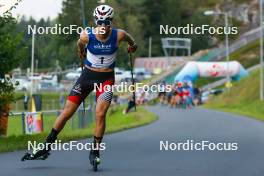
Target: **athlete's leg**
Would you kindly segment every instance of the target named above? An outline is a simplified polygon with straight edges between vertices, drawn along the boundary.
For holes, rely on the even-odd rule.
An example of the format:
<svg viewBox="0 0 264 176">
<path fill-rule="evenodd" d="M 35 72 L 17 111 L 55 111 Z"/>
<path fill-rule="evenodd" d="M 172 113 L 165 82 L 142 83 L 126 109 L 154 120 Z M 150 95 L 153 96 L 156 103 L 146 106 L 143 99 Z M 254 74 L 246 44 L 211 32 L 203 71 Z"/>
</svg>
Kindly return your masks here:
<svg viewBox="0 0 264 176">
<path fill-rule="evenodd" d="M 87 79 L 88 79 L 87 75 L 88 75 L 86 70 L 84 70 L 82 74 L 78 79 L 72 89 L 62 112 L 56 120 L 53 126 L 53 129 L 57 131 L 59 133 L 63 128 L 66 123 L 72 116 L 75 112 L 81 103 L 89 94 L 93 89 L 93 85 L 88 83 Z"/>
<path fill-rule="evenodd" d="M 108 92 L 97 92 L 96 115 L 96 124 L 94 132 L 94 139 L 93 144 L 94 148 L 90 151 L 89 159 L 91 164 L 93 165 L 94 161 L 100 158 L 99 149 L 98 147 L 101 142 L 102 141 L 105 130 L 106 124 L 106 114 L 109 107 L 111 103 L 111 101 L 113 94 L 111 91 L 106 91 Z M 96 162 L 98 162 L 97 160 Z"/>
<path fill-rule="evenodd" d="M 105 119 L 107 111 L 111 103 L 111 101 L 113 96 L 112 87 L 110 87 L 114 84 L 114 80 L 112 77 L 111 79 L 105 80 L 102 84 L 102 90 L 97 89 L 96 92 L 96 124 L 94 134 L 94 136 L 99 137 L 103 137 L 105 130 Z M 99 142 L 101 141 L 96 141 Z"/>
<path fill-rule="evenodd" d="M 109 107 L 111 103 L 112 102 L 110 102 L 102 99 L 98 99 L 97 101 L 96 108 L 96 124 L 94 134 L 94 136 L 98 137 L 102 137 L 104 135 L 106 123 L 105 120 L 106 122 L 106 114 Z M 96 141 L 99 142 L 101 141 Z"/>
<path fill-rule="evenodd" d="M 50 144 L 54 143 L 56 140 L 59 133 L 63 128 L 66 123 L 72 116 L 77 109 L 80 104 L 87 96 L 93 89 L 93 85 L 88 84 L 87 77 L 87 73 L 84 71 L 77 81 L 73 87 L 66 103 L 63 111 L 56 120 L 51 131 L 45 141 L 45 142 L 48 146 L 49 147 L 42 149 L 38 150 L 34 153 L 34 158 L 37 158 L 46 154 L 50 151 Z"/>
<path fill-rule="evenodd" d="M 97 164 L 100 163 L 100 155 L 99 151 L 100 147 L 99 146 L 103 138 L 104 133 L 106 124 L 105 123 L 105 119 L 106 113 L 110 105 L 110 103 L 106 101 L 102 100 L 97 100 L 96 109 L 96 125 L 94 133 L 94 137 L 92 150 L 90 151 L 89 158 L 91 165 L 94 165 L 96 161 Z"/>
<path fill-rule="evenodd" d="M 77 109 L 79 105 L 68 100 L 67 101 L 63 111 L 60 115 L 56 120 L 51 131 L 45 141 L 46 144 L 47 142 L 48 147 L 40 150 L 36 150 L 33 157 L 36 158 L 38 158 L 45 155 L 46 154 L 50 151 L 50 144 L 55 142 L 59 133 L 63 128 L 68 119 L 70 119 L 70 118 L 76 110 Z"/>
<path fill-rule="evenodd" d="M 56 120 L 53 126 L 53 129 L 57 130 L 59 132 L 61 131 L 68 120 L 70 119 L 77 109 L 79 105 L 80 104 L 77 104 L 69 100 L 67 100 L 63 110 L 62 112 Z"/>
</svg>

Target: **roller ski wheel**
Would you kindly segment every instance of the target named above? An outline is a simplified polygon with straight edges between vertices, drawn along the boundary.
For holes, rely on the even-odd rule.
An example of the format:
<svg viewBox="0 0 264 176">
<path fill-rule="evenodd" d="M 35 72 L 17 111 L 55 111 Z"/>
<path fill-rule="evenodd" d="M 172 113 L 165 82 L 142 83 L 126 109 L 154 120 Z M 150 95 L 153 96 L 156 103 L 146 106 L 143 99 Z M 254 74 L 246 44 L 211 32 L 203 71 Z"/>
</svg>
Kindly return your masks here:
<svg viewBox="0 0 264 176">
<path fill-rule="evenodd" d="M 44 155 L 37 157 L 33 155 L 35 154 L 25 153 L 25 154 L 21 159 L 21 161 L 32 160 L 46 160 L 50 154 L 48 151 L 47 153 L 43 154 Z"/>
<path fill-rule="evenodd" d="M 97 172 L 98 168 L 98 166 L 100 163 L 100 158 L 98 158 L 96 157 L 92 163 L 93 169 L 93 171 Z"/>
<path fill-rule="evenodd" d="M 94 171 L 96 172 L 98 170 L 98 166 L 100 163 L 100 158 L 99 151 L 91 151 L 89 157 L 90 163 L 92 166 Z"/>
</svg>

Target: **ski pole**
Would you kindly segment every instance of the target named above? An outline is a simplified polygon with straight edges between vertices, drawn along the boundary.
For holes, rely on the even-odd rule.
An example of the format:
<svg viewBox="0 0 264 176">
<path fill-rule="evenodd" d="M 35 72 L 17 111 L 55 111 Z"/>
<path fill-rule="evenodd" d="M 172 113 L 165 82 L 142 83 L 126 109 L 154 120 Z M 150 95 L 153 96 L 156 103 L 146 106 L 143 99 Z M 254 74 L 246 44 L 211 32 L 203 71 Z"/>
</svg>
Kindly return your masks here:
<svg viewBox="0 0 264 176">
<path fill-rule="evenodd" d="M 83 106 L 83 117 L 85 117 L 85 100 L 84 98 L 82 102 Z M 81 62 L 81 68 L 83 74 L 83 59 Z"/>
<path fill-rule="evenodd" d="M 135 93 L 136 89 L 135 91 L 136 87 L 135 89 L 135 83 L 133 73 L 133 65 L 132 58 L 132 54 L 129 50 L 129 54 L 130 66 L 131 74 L 132 84 L 134 88 L 133 91 L 133 97 L 135 105 L 135 112 L 136 110 L 136 97 Z"/>
</svg>

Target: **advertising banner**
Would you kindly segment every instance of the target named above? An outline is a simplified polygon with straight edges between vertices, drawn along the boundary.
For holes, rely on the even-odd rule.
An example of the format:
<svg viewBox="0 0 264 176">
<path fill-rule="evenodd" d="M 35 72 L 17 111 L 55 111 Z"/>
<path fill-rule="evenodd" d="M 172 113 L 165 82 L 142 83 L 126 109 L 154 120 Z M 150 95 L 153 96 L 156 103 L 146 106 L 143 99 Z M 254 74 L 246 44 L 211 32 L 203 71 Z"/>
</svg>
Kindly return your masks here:
<svg viewBox="0 0 264 176">
<path fill-rule="evenodd" d="M 31 112 L 29 112 L 25 114 L 25 132 L 26 134 L 30 134 L 39 133 L 43 131 L 42 118 L 41 113 Z"/>
<path fill-rule="evenodd" d="M 188 62 L 184 67 L 175 77 L 175 81 L 182 81 L 187 77 L 194 81 L 199 77 L 224 77 L 229 76 L 234 80 L 238 80 L 243 77 L 248 75 L 247 71 L 244 68 L 239 62 L 235 61 L 231 61 L 229 62 Z"/>
</svg>

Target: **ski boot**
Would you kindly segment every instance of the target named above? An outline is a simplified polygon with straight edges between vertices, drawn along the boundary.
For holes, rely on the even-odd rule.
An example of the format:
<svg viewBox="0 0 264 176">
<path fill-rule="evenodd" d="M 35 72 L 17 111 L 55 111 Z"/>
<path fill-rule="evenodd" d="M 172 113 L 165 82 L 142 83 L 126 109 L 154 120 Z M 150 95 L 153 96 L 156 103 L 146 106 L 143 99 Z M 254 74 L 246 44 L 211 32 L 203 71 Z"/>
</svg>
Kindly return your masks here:
<svg viewBox="0 0 264 176">
<path fill-rule="evenodd" d="M 32 160 L 46 160 L 50 154 L 50 149 L 46 150 L 48 149 L 38 150 L 39 149 L 35 150 L 31 153 L 27 153 L 29 152 L 25 153 L 25 154 L 21 159 L 21 161 Z"/>
<path fill-rule="evenodd" d="M 32 151 L 34 152 L 30 153 L 27 153 L 29 152 L 25 153 L 25 154 L 21 159 L 21 161 L 30 160 L 43 160 L 47 159 L 50 154 L 51 147 L 50 144 L 54 143 L 56 141 L 57 137 L 58 131 L 52 128 L 52 129 L 45 142 L 45 146 L 44 149 L 38 149 Z"/>
</svg>

